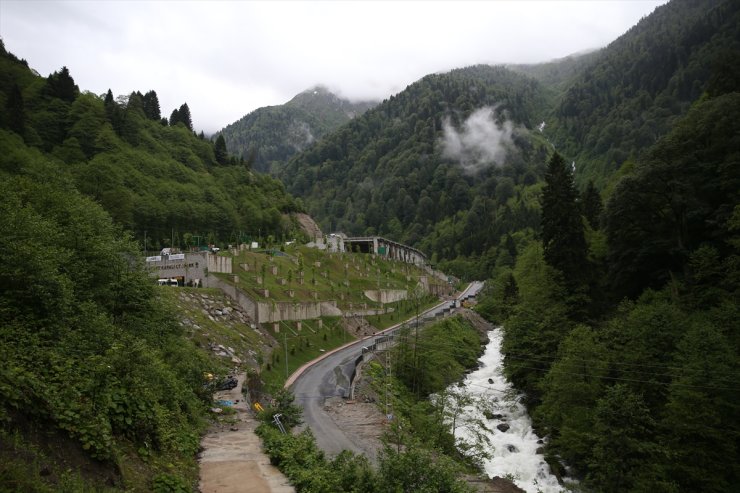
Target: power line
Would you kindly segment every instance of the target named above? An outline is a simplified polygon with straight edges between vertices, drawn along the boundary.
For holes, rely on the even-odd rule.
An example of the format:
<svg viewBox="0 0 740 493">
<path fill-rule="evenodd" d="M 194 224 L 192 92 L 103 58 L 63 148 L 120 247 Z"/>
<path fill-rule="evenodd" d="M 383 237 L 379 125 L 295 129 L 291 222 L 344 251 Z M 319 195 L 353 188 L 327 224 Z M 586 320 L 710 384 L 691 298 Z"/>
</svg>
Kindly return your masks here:
<svg viewBox="0 0 740 493">
<path fill-rule="evenodd" d="M 534 370 L 545 373 L 558 373 L 605 380 L 652 384 L 666 386 L 674 386 L 699 389 L 718 390 L 737 391 L 739 388 L 720 386 L 683 384 L 674 381 L 677 376 L 663 373 L 654 373 L 637 370 L 618 370 L 634 373 L 639 373 L 644 376 L 664 377 L 668 376 L 672 377 L 672 381 L 668 382 L 611 376 L 605 375 L 597 375 L 563 370 L 558 368 L 542 368 L 531 366 L 523 366 L 517 365 L 518 368 Z M 427 341 L 417 343 L 421 349 L 445 349 L 449 352 L 453 353 L 461 354 L 461 347 L 443 343 L 431 343 Z M 562 360 L 556 360 L 550 361 L 545 359 L 529 358 L 523 358 L 511 358 L 520 361 L 551 364 Z M 733 377 L 729 376 L 714 379 L 722 382 L 732 380 Z M 416 367 L 412 362 L 403 362 L 406 367 Z M 591 362 L 596 360 L 584 360 L 581 362 Z M 685 368 L 677 368 L 677 370 L 685 371 Z M 411 344 L 407 340 L 405 344 Z"/>
</svg>

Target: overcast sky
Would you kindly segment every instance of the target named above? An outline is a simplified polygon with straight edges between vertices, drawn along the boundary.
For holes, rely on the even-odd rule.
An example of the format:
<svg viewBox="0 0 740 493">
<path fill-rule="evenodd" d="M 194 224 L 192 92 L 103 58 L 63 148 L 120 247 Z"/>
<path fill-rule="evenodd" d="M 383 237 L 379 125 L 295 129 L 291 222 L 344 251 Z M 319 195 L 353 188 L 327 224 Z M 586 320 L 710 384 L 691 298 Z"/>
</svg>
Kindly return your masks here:
<svg viewBox="0 0 740 493">
<path fill-rule="evenodd" d="M 276 1 L 120 1 L 0 0 L 0 33 L 7 50 L 28 61 L 43 77 L 66 65 L 80 88 L 102 95 L 109 87 L 115 95 L 154 89 L 158 93 L 163 117 L 187 101 L 196 130 L 212 133 L 257 108 L 286 102 L 296 94 L 319 83 L 350 99 L 385 99 L 425 75 L 478 63 L 535 63 L 607 45 L 666 0 L 496 1 Z"/>
</svg>

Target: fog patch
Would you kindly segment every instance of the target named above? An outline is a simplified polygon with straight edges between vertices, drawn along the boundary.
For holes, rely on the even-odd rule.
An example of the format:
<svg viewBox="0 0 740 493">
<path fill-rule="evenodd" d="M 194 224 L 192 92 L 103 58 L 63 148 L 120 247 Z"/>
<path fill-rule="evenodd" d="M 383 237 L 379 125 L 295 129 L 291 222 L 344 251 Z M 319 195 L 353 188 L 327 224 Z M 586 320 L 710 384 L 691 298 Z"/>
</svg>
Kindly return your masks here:
<svg viewBox="0 0 740 493">
<path fill-rule="evenodd" d="M 297 120 L 293 120 L 290 125 L 287 132 L 288 136 L 287 140 L 297 153 L 305 149 L 316 140 L 312 132 L 309 124 L 303 121 Z"/>
<path fill-rule="evenodd" d="M 449 117 L 443 119 L 442 156 L 458 161 L 465 172 L 474 173 L 488 166 L 499 166 L 503 165 L 509 150 L 513 146 L 512 135 L 514 130 L 513 123 L 498 118 L 494 107 L 483 107 L 473 112 L 463 123 L 459 130 L 455 128 Z"/>
</svg>

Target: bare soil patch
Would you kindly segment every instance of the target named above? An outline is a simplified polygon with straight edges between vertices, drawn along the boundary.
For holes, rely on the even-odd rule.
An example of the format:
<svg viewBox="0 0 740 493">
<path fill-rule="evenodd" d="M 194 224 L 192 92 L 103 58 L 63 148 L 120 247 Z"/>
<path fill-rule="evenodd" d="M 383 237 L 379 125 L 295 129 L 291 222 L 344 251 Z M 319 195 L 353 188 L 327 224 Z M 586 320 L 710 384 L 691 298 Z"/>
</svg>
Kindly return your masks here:
<svg viewBox="0 0 740 493">
<path fill-rule="evenodd" d="M 294 493 L 294 489 L 284 475 L 275 467 L 271 465 L 268 457 L 263 453 L 260 439 L 254 432 L 258 424 L 243 399 L 241 391 L 245 376 L 242 372 L 238 377 L 239 385 L 232 390 L 219 392 L 215 395 L 216 400 L 231 401 L 235 413 L 222 416 L 201 441 L 202 451 L 199 455 L 200 471 L 200 479 L 199 488 L 202 493 Z"/>
</svg>

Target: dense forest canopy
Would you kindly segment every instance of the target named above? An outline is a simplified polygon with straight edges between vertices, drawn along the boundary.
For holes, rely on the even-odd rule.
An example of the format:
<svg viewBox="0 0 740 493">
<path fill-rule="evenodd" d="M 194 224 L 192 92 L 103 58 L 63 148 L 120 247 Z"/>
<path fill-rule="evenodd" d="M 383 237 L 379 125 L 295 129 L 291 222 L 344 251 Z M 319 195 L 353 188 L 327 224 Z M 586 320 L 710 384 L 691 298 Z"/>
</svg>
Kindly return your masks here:
<svg viewBox="0 0 740 493">
<path fill-rule="evenodd" d="M 576 77 L 559 100 L 552 119 L 553 140 L 561 151 L 577 162 L 577 182 L 584 186 L 590 179 L 602 187 L 625 160 L 640 156 L 645 149 L 654 144 L 707 88 L 711 79 L 724 77 L 723 72 L 737 73 L 740 49 L 740 5 L 736 2 L 721 0 L 676 0 L 657 9 L 600 52 Z"/>
<path fill-rule="evenodd" d="M 290 192 L 302 197 L 309 211 L 320 219 L 324 229 L 344 231 L 349 234 L 384 234 L 421 248 L 436 260 L 485 255 L 500 244 L 506 232 L 537 225 L 538 211 L 534 190 L 543 173 L 548 144 L 532 129 L 540 123 L 546 101 L 541 85 L 534 80 L 500 67 L 476 66 L 426 77 L 339 129 L 287 163 L 279 174 Z"/>
<path fill-rule="evenodd" d="M 192 132 L 192 118 L 187 102 L 174 110 L 169 120 L 162 118 L 156 91 L 114 98 L 110 91 L 102 97 L 78 89 L 66 67 L 44 79 L 35 75 L 27 65 L 3 49 L 0 55 L 0 104 L 7 109 L 0 124 L 22 137 L 26 146 L 44 151 L 45 155 L 64 164 L 74 178 L 79 190 L 92 198 L 110 213 L 116 223 L 133 232 L 142 244 L 146 233 L 148 249 L 170 246 L 188 247 L 202 237 L 201 244 L 233 241 L 239 235 L 283 237 L 290 234 L 295 227 L 285 215 L 302 209 L 300 204 L 286 193 L 281 183 L 265 175 L 253 172 L 245 160 L 228 156 L 219 140 L 214 143 Z M 6 158 L 4 165 L 6 171 L 17 172 L 18 164 Z"/>
</svg>

